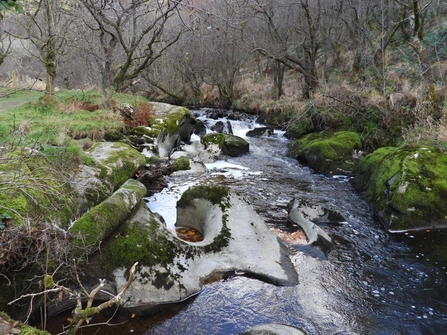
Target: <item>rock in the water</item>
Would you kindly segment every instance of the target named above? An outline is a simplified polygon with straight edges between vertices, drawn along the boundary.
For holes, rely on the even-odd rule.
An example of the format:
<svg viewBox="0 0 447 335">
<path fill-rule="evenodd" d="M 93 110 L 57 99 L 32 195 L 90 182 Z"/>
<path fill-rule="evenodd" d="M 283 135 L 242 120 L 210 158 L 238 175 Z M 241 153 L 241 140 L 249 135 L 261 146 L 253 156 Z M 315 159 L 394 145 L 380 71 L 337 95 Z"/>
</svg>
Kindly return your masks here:
<svg viewBox="0 0 447 335">
<path fill-rule="evenodd" d="M 215 144 L 219 146 L 223 155 L 232 156 L 239 156 L 249 152 L 249 143 L 244 139 L 238 136 L 227 134 L 214 133 L 210 133 L 205 135 L 201 139 L 201 143 L 204 144 L 206 148 L 211 145 Z"/>
<path fill-rule="evenodd" d="M 377 150 L 363 159 L 360 164 L 358 174 L 353 181 L 356 188 L 370 205 L 390 232 L 415 231 L 437 228 L 447 228 L 447 209 L 445 202 L 447 191 L 447 155 L 434 147 L 416 147 L 409 146 L 400 148 L 392 147 L 385 147 Z"/>
<path fill-rule="evenodd" d="M 273 135 L 274 133 L 274 128 L 272 127 L 261 127 L 250 130 L 246 134 L 246 136 L 251 137 L 257 137 L 269 135 Z"/>
<path fill-rule="evenodd" d="M 197 123 L 195 128 L 194 133 L 195 134 L 199 136 L 202 136 L 206 134 L 207 129 L 205 124 L 201 120 L 197 120 Z"/>
<path fill-rule="evenodd" d="M 339 222 L 345 221 L 341 214 L 318 205 L 313 205 L 304 199 L 294 199 L 289 204 L 288 209 L 289 213 L 288 217 L 290 221 L 300 226 L 304 231 L 308 239 L 308 244 L 300 244 L 294 245 L 295 248 L 304 250 L 310 254 L 322 258 L 326 258 L 327 253 L 334 247 L 332 240 L 323 229 L 322 229 L 314 222 L 330 222 L 328 221 Z"/>
<path fill-rule="evenodd" d="M 189 114 L 185 114 L 182 119 L 180 124 L 179 131 L 179 135 L 180 141 L 184 142 L 185 143 L 189 143 L 192 135 L 193 134 L 196 127 L 197 122 L 196 119 Z"/>
<path fill-rule="evenodd" d="M 211 130 L 217 133 L 223 133 L 224 128 L 225 126 L 223 122 L 224 121 L 219 121 L 211 127 Z"/>
<path fill-rule="evenodd" d="M 203 241 L 194 243 L 180 240 L 161 223 L 153 213 L 143 204 L 129 221 L 120 228 L 115 237 L 102 246 L 101 258 L 104 275 L 114 275 L 118 290 L 127 282 L 126 271 L 135 261 L 141 262 L 135 280 L 123 298 L 126 302 L 126 306 L 135 312 L 146 313 L 159 304 L 181 301 L 190 296 L 198 293 L 209 279 L 230 272 L 241 271 L 277 285 L 297 285 L 298 276 L 289 256 L 289 250 L 271 231 L 259 215 L 244 201 L 239 196 L 220 186 L 196 186 L 186 191 L 177 204 L 177 226 L 196 230 L 203 235 Z"/>
<path fill-rule="evenodd" d="M 239 334 L 240 335 L 307 335 L 307 333 L 297 328 L 288 325 L 273 323 L 271 324 L 263 324 L 255 326 Z"/>
<path fill-rule="evenodd" d="M 327 133 L 312 133 L 298 140 L 294 141 L 290 152 L 290 156 L 304 161 L 312 168 L 321 173 L 329 175 L 339 174 L 346 175 L 352 175 L 356 170 L 359 161 L 355 155 L 356 150 L 362 149 L 362 143 L 357 133 L 345 131 L 341 131 L 333 134 Z"/>
</svg>

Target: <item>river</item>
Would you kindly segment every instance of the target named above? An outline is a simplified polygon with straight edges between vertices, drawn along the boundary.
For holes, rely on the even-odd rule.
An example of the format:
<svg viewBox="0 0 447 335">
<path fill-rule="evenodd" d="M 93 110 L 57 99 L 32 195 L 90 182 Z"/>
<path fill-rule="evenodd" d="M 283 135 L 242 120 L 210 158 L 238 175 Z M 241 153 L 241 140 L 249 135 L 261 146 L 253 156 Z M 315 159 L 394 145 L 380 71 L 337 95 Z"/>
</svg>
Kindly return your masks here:
<svg viewBox="0 0 447 335">
<path fill-rule="evenodd" d="M 240 157 L 231 158 L 208 165 L 206 173 L 181 173 L 167 177 L 168 188 L 148 199 L 149 208 L 163 215 L 170 228 L 175 222 L 175 201 L 187 187 L 210 179 L 228 186 L 235 191 L 241 193 L 270 226 L 288 231 L 297 230 L 287 220 L 286 204 L 292 199 L 298 197 L 332 208 L 342 214 L 346 221 L 339 223 L 324 222 L 319 224 L 332 238 L 336 247 L 325 257 L 291 247 L 291 258 L 298 272 L 300 284 L 290 287 L 278 287 L 246 276 L 237 276 L 207 285 L 197 296 L 162 313 L 142 319 L 121 316 L 125 323 L 115 327 L 103 327 L 95 334 L 213 334 L 220 335 L 237 334 L 253 326 L 264 323 L 280 323 L 295 326 L 310 334 L 405 334 L 412 335 L 447 334 L 447 306 L 446 269 L 447 239 L 445 233 L 433 232 L 417 236 L 412 234 L 391 235 L 384 230 L 367 205 L 353 190 L 348 177 L 342 176 L 329 177 L 318 174 L 286 155 L 289 142 L 281 132 L 258 138 L 245 138 L 246 131 L 257 126 L 252 119 L 231 122 L 234 133 L 247 139 L 250 144 L 250 153 Z M 195 111 L 196 115 L 210 126 L 216 121 L 207 119 L 204 111 Z"/>
</svg>

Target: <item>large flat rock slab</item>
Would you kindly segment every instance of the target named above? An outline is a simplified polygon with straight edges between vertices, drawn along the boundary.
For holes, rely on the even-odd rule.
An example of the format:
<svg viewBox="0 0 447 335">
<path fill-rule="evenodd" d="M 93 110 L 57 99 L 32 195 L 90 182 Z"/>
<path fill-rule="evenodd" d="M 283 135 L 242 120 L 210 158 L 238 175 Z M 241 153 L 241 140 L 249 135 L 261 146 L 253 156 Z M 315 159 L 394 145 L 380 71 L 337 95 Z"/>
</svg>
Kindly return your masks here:
<svg viewBox="0 0 447 335">
<path fill-rule="evenodd" d="M 219 279 L 225 274 L 247 274 L 277 285 L 294 285 L 298 283 L 298 276 L 289 256 L 289 250 L 268 227 L 262 219 L 242 198 L 223 187 L 198 186 L 186 191 L 177 204 L 177 225 L 199 230 L 205 238 L 200 242 L 188 242 L 179 239 L 143 204 L 107 244 L 102 250 L 102 269 L 115 281 L 117 291 L 126 283 L 128 270 L 133 263 L 138 261 L 140 265 L 134 281 L 125 294 L 126 306 L 135 312 L 148 313 L 157 305 L 181 301 L 198 293 L 207 282 Z"/>
</svg>

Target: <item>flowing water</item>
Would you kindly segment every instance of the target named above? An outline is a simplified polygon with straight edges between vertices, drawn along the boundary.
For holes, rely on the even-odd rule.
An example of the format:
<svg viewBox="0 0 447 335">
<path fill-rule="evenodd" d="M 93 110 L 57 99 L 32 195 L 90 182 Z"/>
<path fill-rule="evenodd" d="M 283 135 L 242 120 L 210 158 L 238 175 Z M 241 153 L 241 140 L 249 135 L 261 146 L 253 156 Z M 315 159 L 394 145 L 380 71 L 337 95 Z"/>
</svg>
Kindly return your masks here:
<svg viewBox="0 0 447 335">
<path fill-rule="evenodd" d="M 237 276 L 207 285 L 196 297 L 166 312 L 139 320 L 127 318 L 127 322 L 119 327 L 103 327 L 98 334 L 236 334 L 256 325 L 266 323 L 282 323 L 301 328 L 309 334 L 447 334 L 446 235 L 440 231 L 417 236 L 411 234 L 393 235 L 385 232 L 368 207 L 353 190 L 346 176 L 327 177 L 316 173 L 286 155 L 289 142 L 280 132 L 270 136 L 246 139 L 250 144 L 250 154 L 208 165 L 208 171 L 194 174 L 182 173 L 167 177 L 169 188 L 147 200 L 148 206 L 165 217 L 169 228 L 175 223 L 175 202 L 184 190 L 191 185 L 209 180 L 221 183 L 242 194 L 245 198 L 265 220 L 269 226 L 291 231 L 297 230 L 287 222 L 286 204 L 293 198 L 299 197 L 335 210 L 342 214 L 346 220 L 337 224 L 327 222 L 319 224 L 333 239 L 335 247 L 326 257 L 317 257 L 311 253 L 291 248 L 291 257 L 299 275 L 300 284 L 290 287 L 278 287 L 252 278 Z M 232 121 L 234 134 L 244 136 L 247 130 L 255 126 L 252 120 Z M 202 112 L 201 119 L 206 120 Z"/>
</svg>

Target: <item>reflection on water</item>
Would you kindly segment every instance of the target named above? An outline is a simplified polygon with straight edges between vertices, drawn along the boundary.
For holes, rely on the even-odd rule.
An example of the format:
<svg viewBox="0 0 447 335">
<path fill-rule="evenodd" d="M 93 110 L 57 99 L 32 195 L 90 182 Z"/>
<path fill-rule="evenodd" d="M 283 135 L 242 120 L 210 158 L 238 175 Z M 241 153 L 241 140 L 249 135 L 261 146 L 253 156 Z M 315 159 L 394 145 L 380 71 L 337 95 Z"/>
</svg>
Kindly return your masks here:
<svg viewBox="0 0 447 335">
<path fill-rule="evenodd" d="M 295 197 L 303 197 L 316 204 L 323 204 L 337 210 L 346 218 L 346 222 L 336 224 L 322 223 L 321 227 L 331 236 L 335 246 L 325 261 L 297 250 L 292 251 L 292 258 L 300 277 L 299 285 L 292 287 L 278 287 L 252 279 L 238 276 L 207 285 L 197 297 L 185 305 L 179 305 L 177 309 L 140 319 L 124 316 L 128 322 L 120 327 L 103 327 L 95 334 L 171 334 L 175 335 L 192 334 L 237 334 L 257 324 L 274 322 L 287 324 L 301 328 L 309 334 L 407 334 L 414 335 L 447 334 L 447 293 L 446 282 L 447 234 L 434 232 L 420 236 L 406 235 L 392 236 L 384 231 L 367 206 L 354 192 L 347 178 L 340 176 L 330 178 L 314 173 L 294 160 L 286 157 L 288 141 L 279 135 L 266 138 L 246 138 L 250 143 L 250 154 L 228 160 L 227 166 L 219 166 L 220 162 L 207 172 L 199 175 L 182 175 L 168 177 L 170 187 L 150 200 L 149 207 L 165 216 L 168 225 L 175 223 L 175 201 L 189 185 L 208 181 L 224 183 L 244 197 L 265 220 L 269 226 L 288 230 L 286 204 Z M 244 124 L 235 123 L 233 127 L 241 135 Z"/>
</svg>

